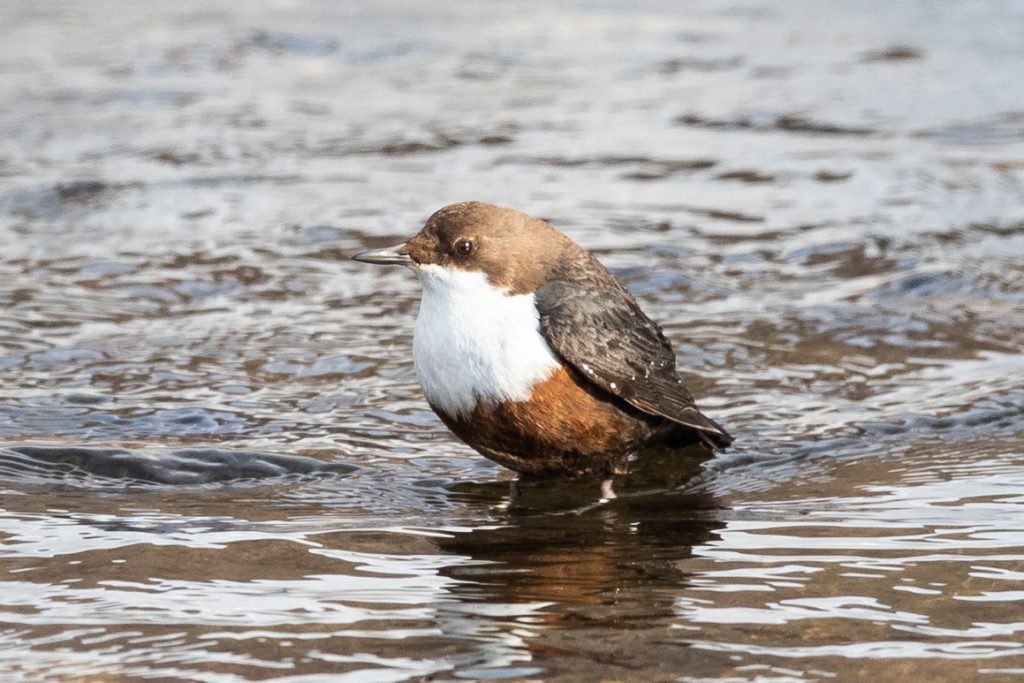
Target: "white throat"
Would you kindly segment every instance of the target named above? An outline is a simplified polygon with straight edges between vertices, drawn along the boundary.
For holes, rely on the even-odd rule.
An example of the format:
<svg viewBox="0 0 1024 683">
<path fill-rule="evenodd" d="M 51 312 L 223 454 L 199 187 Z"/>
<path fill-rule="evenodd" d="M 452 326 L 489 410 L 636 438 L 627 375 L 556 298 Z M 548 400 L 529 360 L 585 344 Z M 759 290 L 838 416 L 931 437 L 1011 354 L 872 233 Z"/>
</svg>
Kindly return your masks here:
<svg viewBox="0 0 1024 683">
<path fill-rule="evenodd" d="M 510 295 L 490 284 L 483 273 L 444 268 L 437 265 L 426 265 L 415 269 L 424 288 L 413 340 L 415 368 L 428 403 L 452 417 L 466 417 L 479 402 L 519 401 L 529 399 L 532 386 L 548 377 L 559 365 L 559 361 L 539 331 L 539 319 L 532 294 Z"/>
</svg>

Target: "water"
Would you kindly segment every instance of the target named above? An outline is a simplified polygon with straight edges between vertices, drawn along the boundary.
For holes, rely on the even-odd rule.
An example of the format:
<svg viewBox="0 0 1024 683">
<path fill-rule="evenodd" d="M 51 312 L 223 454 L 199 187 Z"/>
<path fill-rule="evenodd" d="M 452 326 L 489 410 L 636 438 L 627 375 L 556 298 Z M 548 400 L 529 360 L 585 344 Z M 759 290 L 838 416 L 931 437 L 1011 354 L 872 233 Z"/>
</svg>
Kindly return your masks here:
<svg viewBox="0 0 1024 683">
<path fill-rule="evenodd" d="M 1024 459 L 1024 91 L 1020 86 L 1024 11 L 1017 2 L 839 2 L 549 3 L 203 3 L 7 2 L 0 11 L 0 662 L 6 680 L 586 680 L 1017 680 L 1024 672 Z M 410 337 L 418 290 L 409 273 L 348 262 L 351 252 L 398 242 L 448 201 L 490 200 L 546 217 L 601 257 L 664 325 L 703 407 L 738 437 L 735 449 L 704 466 L 678 454 L 648 453 L 617 483 L 620 499 L 598 505 L 596 482 L 524 483 L 511 495 L 511 475 L 454 442 L 422 401 L 410 364 Z"/>
</svg>

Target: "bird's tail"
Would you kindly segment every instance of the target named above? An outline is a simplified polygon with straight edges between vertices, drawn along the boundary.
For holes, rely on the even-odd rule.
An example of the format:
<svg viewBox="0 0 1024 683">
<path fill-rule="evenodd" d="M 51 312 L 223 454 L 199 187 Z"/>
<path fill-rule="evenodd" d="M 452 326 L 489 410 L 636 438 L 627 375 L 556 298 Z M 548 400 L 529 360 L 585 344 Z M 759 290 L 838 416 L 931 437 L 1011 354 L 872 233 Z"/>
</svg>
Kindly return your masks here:
<svg viewBox="0 0 1024 683">
<path fill-rule="evenodd" d="M 707 419 L 713 426 L 713 430 L 699 429 L 697 431 L 699 437 L 704 443 L 710 447 L 720 449 L 728 448 L 733 442 L 733 437 L 725 430 L 712 420 Z"/>
<path fill-rule="evenodd" d="M 694 405 L 686 410 L 684 415 L 672 420 L 682 429 L 676 430 L 678 440 L 692 442 L 694 434 L 699 441 L 713 449 L 726 449 L 733 443 L 733 438 L 725 429 L 702 413 Z"/>
</svg>

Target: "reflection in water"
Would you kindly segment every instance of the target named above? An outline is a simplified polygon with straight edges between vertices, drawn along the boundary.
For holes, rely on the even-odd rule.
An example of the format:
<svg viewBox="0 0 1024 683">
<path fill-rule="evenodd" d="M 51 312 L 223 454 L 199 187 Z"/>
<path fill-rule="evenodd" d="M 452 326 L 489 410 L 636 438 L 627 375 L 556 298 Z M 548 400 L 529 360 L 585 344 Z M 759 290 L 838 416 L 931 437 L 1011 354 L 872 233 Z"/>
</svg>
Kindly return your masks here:
<svg viewBox="0 0 1024 683">
<path fill-rule="evenodd" d="M 572 482 L 521 481 L 511 497 L 494 497 L 495 485 L 456 486 L 454 497 L 505 509 L 503 523 L 474 529 L 438 543 L 443 550 L 470 557 L 486 565 L 452 569 L 452 578 L 466 578 L 482 584 L 469 588 L 483 591 L 477 600 L 506 602 L 514 600 L 552 601 L 575 606 L 598 605 L 623 598 L 643 585 L 643 576 L 658 574 L 655 565 L 664 565 L 664 574 L 658 582 L 673 586 L 674 561 L 687 557 L 691 546 L 706 539 L 715 522 L 712 497 L 706 493 L 684 493 L 667 489 L 642 491 L 620 490 L 620 497 L 611 501 L 596 501 L 596 482 L 590 479 Z M 647 593 L 634 599 L 655 599 L 653 594 Z M 644 568 L 636 563 L 643 557 Z"/>
<path fill-rule="evenodd" d="M 272 5 L 189 0 L 171 6 L 6 2 L 0 63 L 0 417 L 0 669 L 14 677 L 85 680 L 157 678 L 229 682 L 282 676 L 359 680 L 543 678 L 547 680 L 1016 680 L 1024 668 L 1020 609 L 1024 298 L 1024 131 L 1018 69 L 1024 13 L 1016 3 L 847 3 L 697 0 L 690 3 L 488 5 L 485 12 L 446 2 L 395 7 L 314 0 Z M 454 441 L 422 400 L 411 368 L 409 339 L 418 293 L 406 273 L 354 268 L 349 254 L 397 242 L 439 206 L 465 198 L 493 201 L 544 216 L 599 255 L 664 326 L 698 399 L 739 437 L 736 449 L 702 464 L 682 454 L 646 453 L 616 485 L 620 499 L 598 504 L 596 482 L 520 482 Z"/>
<path fill-rule="evenodd" d="M 573 653 L 571 660 L 558 665 L 581 675 L 609 676 L 615 670 L 628 671 L 634 663 L 661 661 L 651 672 L 677 659 L 656 653 L 657 645 L 640 643 L 637 634 L 671 630 L 674 621 L 676 596 L 689 582 L 684 563 L 691 555 L 693 546 L 706 542 L 718 526 L 711 495 L 667 491 L 623 494 L 615 500 L 595 504 L 593 497 L 595 481 L 557 487 L 537 482 L 519 486 L 500 523 L 476 528 L 437 541 L 440 549 L 469 559 L 445 568 L 441 573 L 456 580 L 449 594 L 460 606 L 441 628 L 480 632 L 486 627 L 491 633 L 516 644 L 520 660 L 548 660 L 553 653 Z M 462 674 L 487 678 L 497 676 L 492 657 Z M 579 508 L 568 508 L 566 498 L 581 497 L 578 485 L 592 492 L 590 502 Z M 493 486 L 469 487 L 481 502 L 496 491 Z M 533 606 L 528 616 L 505 614 L 506 606 Z M 617 663 L 596 664 L 618 650 Z M 503 499 L 492 494 L 490 503 L 497 506 Z M 479 624 L 479 614 L 488 615 L 487 623 Z"/>
</svg>

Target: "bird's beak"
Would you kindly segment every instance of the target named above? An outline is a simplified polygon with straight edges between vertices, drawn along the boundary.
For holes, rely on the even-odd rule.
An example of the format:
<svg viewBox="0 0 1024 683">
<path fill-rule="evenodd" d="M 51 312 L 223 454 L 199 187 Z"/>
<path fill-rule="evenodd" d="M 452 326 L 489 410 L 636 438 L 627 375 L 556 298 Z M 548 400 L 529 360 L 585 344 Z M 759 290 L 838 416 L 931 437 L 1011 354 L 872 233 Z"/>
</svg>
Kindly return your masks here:
<svg viewBox="0 0 1024 683">
<path fill-rule="evenodd" d="M 381 265 L 402 265 L 411 266 L 415 264 L 406 250 L 406 243 L 395 246 L 362 252 L 351 257 L 356 261 Z"/>
</svg>

